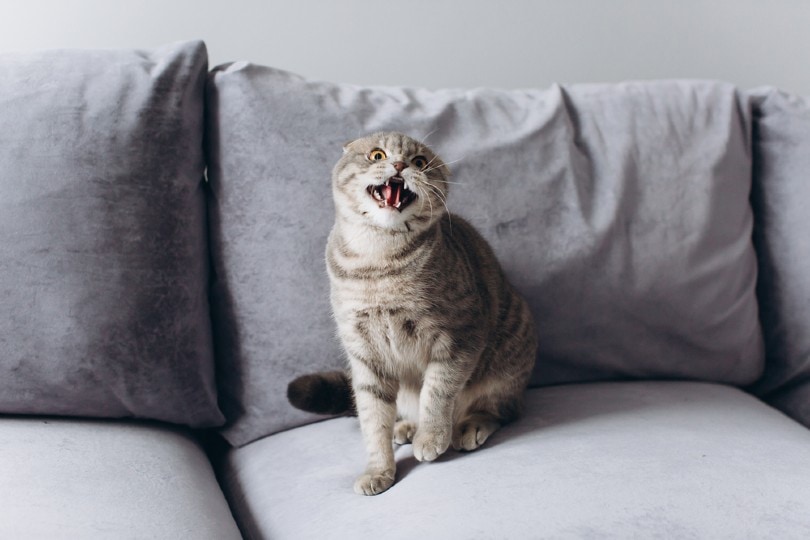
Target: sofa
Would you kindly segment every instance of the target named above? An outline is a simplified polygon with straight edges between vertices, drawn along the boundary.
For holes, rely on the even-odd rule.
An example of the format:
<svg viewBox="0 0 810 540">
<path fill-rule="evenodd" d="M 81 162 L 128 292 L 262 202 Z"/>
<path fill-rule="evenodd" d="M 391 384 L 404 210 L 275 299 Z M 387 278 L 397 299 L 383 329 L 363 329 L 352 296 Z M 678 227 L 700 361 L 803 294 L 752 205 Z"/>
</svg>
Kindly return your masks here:
<svg viewBox="0 0 810 540">
<path fill-rule="evenodd" d="M 773 88 L 741 89 L 720 81 L 637 81 L 517 90 L 368 87 L 315 81 L 266 66 L 237 62 L 209 69 L 205 44 L 195 40 L 148 50 L 62 50 L 0 54 L 0 485 L 0 538 L 188 538 L 192 539 L 425 538 L 810 538 L 810 100 Z M 447 206 L 473 223 L 491 243 L 511 281 L 532 305 L 540 345 L 523 415 L 472 453 L 450 451 L 434 463 L 417 463 L 408 444 L 396 448 L 398 471 L 394 487 L 379 496 L 362 497 L 351 489 L 366 460 L 356 417 L 323 417 L 299 411 L 287 403 L 286 385 L 299 375 L 344 367 L 330 312 L 323 251 L 333 216 L 329 174 L 346 141 L 369 132 L 394 129 L 419 137 L 443 156 L 455 177 Z"/>
</svg>

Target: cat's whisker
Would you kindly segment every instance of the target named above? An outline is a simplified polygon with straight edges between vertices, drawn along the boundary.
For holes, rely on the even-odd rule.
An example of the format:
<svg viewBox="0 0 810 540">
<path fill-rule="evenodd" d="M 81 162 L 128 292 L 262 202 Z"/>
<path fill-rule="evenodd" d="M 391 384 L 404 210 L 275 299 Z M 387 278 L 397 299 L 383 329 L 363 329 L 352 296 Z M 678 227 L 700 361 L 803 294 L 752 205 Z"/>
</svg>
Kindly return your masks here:
<svg viewBox="0 0 810 540">
<path fill-rule="evenodd" d="M 427 173 L 440 168 L 443 166 L 448 166 L 459 162 L 464 160 L 466 158 L 462 157 L 451 161 L 445 162 L 444 162 L 440 165 L 430 168 L 428 168 L 430 164 L 433 160 L 430 161 L 426 166 L 425 170 L 421 171 L 426 174 L 428 174 Z"/>
<path fill-rule="evenodd" d="M 433 134 L 438 131 L 438 127 L 432 130 L 425 135 L 420 139 L 421 144 L 426 144 L 427 139 Z"/>
<path fill-rule="evenodd" d="M 427 173 L 440 168 L 447 165 L 455 163 L 465 158 L 461 158 L 447 162 L 443 162 L 439 165 L 432 167 L 429 166 L 437 159 L 438 159 L 438 155 L 434 155 L 434 157 L 430 160 L 428 162 L 425 166 L 425 168 L 422 172 L 426 174 Z"/>
<path fill-rule="evenodd" d="M 435 190 L 435 188 L 430 188 L 436 195 L 436 196 L 445 208 L 445 209 L 449 215 L 449 210 L 447 206 L 446 201 L 442 196 L 442 195 Z"/>
<path fill-rule="evenodd" d="M 452 222 L 451 213 L 447 204 L 446 199 L 436 188 L 431 186 L 431 188 L 437 196 L 442 203 L 445 209 L 447 215 L 450 222 L 451 227 L 452 226 Z"/>
<path fill-rule="evenodd" d="M 440 179 L 433 179 L 431 180 L 441 182 L 445 184 L 458 185 L 462 185 L 465 183 L 463 182 L 451 181 Z"/>
<path fill-rule="evenodd" d="M 458 158 L 449 161 L 443 162 L 446 164 L 452 164 L 465 160 L 467 156 L 465 155 Z"/>
<path fill-rule="evenodd" d="M 445 212 L 447 209 L 447 204 L 442 196 L 441 192 L 437 191 L 430 183 L 431 182 L 425 182 L 425 184 L 436 196 L 442 204 L 444 206 Z M 450 212 L 447 212 L 447 213 L 449 217 Z M 431 212 L 431 218 L 433 213 L 434 212 Z"/>
<path fill-rule="evenodd" d="M 426 169 L 439 157 L 436 155 L 434 155 L 434 157 L 430 159 L 426 165 L 425 164 L 425 169 Z M 428 170 L 432 170 L 434 169 L 430 169 Z"/>
<path fill-rule="evenodd" d="M 422 209 L 424 206 L 424 200 L 428 201 L 430 208 L 430 219 L 433 219 L 434 210 L 431 199 L 428 195 L 425 190 L 418 186 L 415 186 L 416 190 L 417 190 L 422 201 Z"/>
<path fill-rule="evenodd" d="M 424 191 L 420 188 L 418 186 L 414 185 L 414 189 L 417 193 L 420 201 L 420 215 L 424 210 L 424 205 L 426 198 L 430 204 L 429 198 L 425 197 Z M 431 218 L 432 216 L 432 202 L 431 204 Z"/>
<path fill-rule="evenodd" d="M 444 204 L 447 210 L 446 196 L 438 187 L 430 183 L 430 182 L 425 179 L 424 184 L 430 188 Z M 449 213 L 449 208 L 448 211 Z"/>
<path fill-rule="evenodd" d="M 446 213 L 448 217 L 448 222 L 452 231 L 452 222 L 451 213 L 447 204 L 446 197 L 439 188 L 433 185 L 429 182 L 425 180 L 424 183 L 437 197 L 441 201 L 445 208 Z M 432 212 L 431 215 L 432 218 Z"/>
</svg>

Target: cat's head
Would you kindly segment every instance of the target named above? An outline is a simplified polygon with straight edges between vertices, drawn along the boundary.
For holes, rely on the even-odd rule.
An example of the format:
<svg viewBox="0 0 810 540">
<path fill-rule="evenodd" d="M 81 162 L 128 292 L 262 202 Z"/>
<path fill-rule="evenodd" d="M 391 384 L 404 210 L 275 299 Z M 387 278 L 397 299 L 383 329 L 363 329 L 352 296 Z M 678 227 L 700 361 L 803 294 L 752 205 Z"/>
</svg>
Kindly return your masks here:
<svg viewBox="0 0 810 540">
<path fill-rule="evenodd" d="M 404 134 L 392 132 L 374 133 L 344 145 L 344 153 L 333 170 L 333 191 L 337 213 L 342 218 L 384 229 L 403 232 L 423 230 L 431 225 L 445 213 L 448 190 L 449 171 L 440 158 L 422 143 Z"/>
</svg>

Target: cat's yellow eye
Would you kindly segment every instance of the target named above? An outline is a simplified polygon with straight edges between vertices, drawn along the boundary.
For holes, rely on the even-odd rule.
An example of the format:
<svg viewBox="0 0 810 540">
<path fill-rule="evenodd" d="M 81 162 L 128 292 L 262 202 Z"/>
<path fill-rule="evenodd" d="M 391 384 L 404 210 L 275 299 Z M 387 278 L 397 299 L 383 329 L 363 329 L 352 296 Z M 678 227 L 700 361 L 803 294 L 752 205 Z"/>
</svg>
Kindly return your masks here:
<svg viewBox="0 0 810 540">
<path fill-rule="evenodd" d="M 368 156 L 369 160 L 374 161 L 378 161 L 383 160 L 387 158 L 387 154 L 382 149 L 376 148 L 370 152 Z"/>
<path fill-rule="evenodd" d="M 414 167 L 421 169 L 422 169 L 426 166 L 428 162 L 426 158 L 423 156 L 416 156 L 411 160 Z"/>
</svg>

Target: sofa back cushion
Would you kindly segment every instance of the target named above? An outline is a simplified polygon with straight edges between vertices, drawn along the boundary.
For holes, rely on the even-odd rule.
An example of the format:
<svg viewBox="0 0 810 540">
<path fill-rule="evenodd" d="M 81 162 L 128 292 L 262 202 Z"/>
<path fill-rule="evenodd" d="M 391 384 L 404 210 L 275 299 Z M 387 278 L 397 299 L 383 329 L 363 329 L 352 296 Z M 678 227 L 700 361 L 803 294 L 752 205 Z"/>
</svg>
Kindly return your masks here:
<svg viewBox="0 0 810 540">
<path fill-rule="evenodd" d="M 3 312 L 0 323 L 0 413 L 148 418 L 195 426 L 213 426 L 224 420 L 217 406 L 207 287 L 208 280 L 202 142 L 203 94 L 208 55 L 202 42 L 193 42 L 147 51 L 58 51 L 0 54 L 0 303 Z"/>
<path fill-rule="evenodd" d="M 754 177 L 752 200 L 755 216 L 754 238 L 759 261 L 759 282 L 757 287 L 766 346 L 766 369 L 763 377 L 753 388 L 754 392 L 810 428 L 810 100 L 773 89 L 763 89 L 751 91 L 753 118 Z"/>
<path fill-rule="evenodd" d="M 229 422 L 224 433 L 234 445 L 313 419 L 286 404 L 285 387 L 294 376 L 344 364 L 331 317 L 323 251 L 333 217 L 329 176 L 345 141 L 378 130 L 399 130 L 424 139 L 448 162 L 455 175 L 448 206 L 468 219 L 488 238 L 513 283 L 528 298 L 536 319 L 540 345 L 533 385 L 635 378 L 682 378 L 748 385 L 758 377 L 762 367 L 762 344 L 755 297 L 756 263 L 751 241 L 750 178 L 750 119 L 734 87 L 713 82 L 664 82 L 574 86 L 522 91 L 374 88 L 310 81 L 282 71 L 239 62 L 213 71 L 209 81 L 209 111 L 212 250 L 216 275 L 213 299 L 217 348 L 222 368 L 222 403 Z"/>
</svg>

